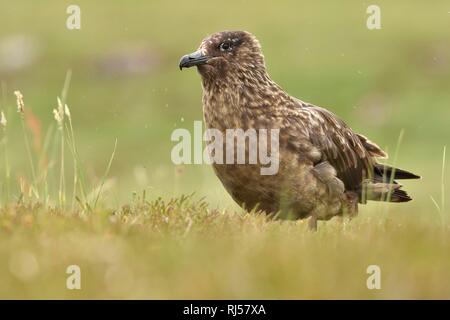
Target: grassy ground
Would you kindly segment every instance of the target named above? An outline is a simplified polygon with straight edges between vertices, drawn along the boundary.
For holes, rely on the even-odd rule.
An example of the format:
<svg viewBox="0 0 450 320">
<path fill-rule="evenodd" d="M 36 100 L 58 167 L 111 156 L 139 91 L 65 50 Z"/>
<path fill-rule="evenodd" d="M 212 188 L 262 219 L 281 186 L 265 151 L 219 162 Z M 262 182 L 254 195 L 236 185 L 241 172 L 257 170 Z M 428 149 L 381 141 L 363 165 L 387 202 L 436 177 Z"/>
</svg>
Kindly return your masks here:
<svg viewBox="0 0 450 320">
<path fill-rule="evenodd" d="M 450 229 L 437 218 L 424 220 L 420 215 L 406 212 L 387 213 L 382 206 L 375 212 L 367 212 L 349 223 L 334 221 L 321 225 L 316 233 L 308 232 L 306 222 L 285 222 L 269 221 L 262 215 L 240 212 L 224 212 L 209 209 L 207 203 L 187 197 L 169 201 L 157 200 L 149 202 L 139 198 L 130 205 L 115 211 L 99 210 L 91 214 L 80 215 L 42 209 L 38 206 L 4 208 L 0 213 L 0 298 L 126 298 L 177 299 L 244 298 L 261 299 L 340 298 L 411 298 L 450 298 L 450 240 Z M 81 268 L 81 290 L 67 290 L 66 285 L 66 267 L 74 264 Z M 381 290 L 369 290 L 365 284 L 369 276 L 366 272 L 368 265 L 378 265 L 381 269 Z"/>
<path fill-rule="evenodd" d="M 449 212 L 445 207 L 447 173 L 442 170 L 442 151 L 449 144 L 450 92 L 450 18 L 448 1 L 378 1 L 382 15 L 382 30 L 370 31 L 366 28 L 366 2 L 329 3 L 313 1 L 230 1 L 218 11 L 216 2 L 140 1 L 127 5 L 117 2 L 79 0 L 83 28 L 72 32 L 65 27 L 69 2 L 20 0 L 0 6 L 0 112 L 4 112 L 8 126 L 0 126 L 0 298 L 450 298 Z M 193 121 L 202 119 L 200 77 L 192 70 L 180 73 L 177 67 L 179 57 L 194 50 L 206 34 L 225 29 L 246 29 L 261 40 L 271 77 L 294 96 L 331 109 L 356 130 L 385 148 L 392 155 L 389 161 L 423 176 L 423 180 L 407 182 L 405 187 L 415 200 L 403 205 L 369 203 L 355 220 L 342 224 L 335 220 L 320 225 L 318 233 L 308 233 L 305 222 L 278 222 L 241 211 L 228 196 L 209 166 L 175 166 L 170 159 L 172 130 L 182 127 L 192 129 Z M 79 264 L 82 274 L 82 291 L 66 289 L 66 267 Z M 366 268 L 373 264 L 381 266 L 382 290 L 368 290 Z M 71 117 L 65 117 L 62 131 L 54 118 L 58 95 L 69 105 Z M 25 111 L 17 114 L 14 91 L 20 89 L 24 95 Z M 135 61 L 142 64 L 137 72 L 124 68 Z M 194 192 L 196 196 L 186 199 L 181 196 Z M 71 69 L 71 81 L 65 77 Z"/>
</svg>

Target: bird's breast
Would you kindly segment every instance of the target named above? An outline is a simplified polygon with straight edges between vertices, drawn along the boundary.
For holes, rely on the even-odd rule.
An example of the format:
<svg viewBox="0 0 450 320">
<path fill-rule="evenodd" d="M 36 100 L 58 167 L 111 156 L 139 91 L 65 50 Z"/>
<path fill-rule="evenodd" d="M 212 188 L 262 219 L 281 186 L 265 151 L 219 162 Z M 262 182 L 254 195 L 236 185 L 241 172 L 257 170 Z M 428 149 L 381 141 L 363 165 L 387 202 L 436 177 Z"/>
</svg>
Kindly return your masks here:
<svg viewBox="0 0 450 320">
<path fill-rule="evenodd" d="M 230 95 L 213 95 L 205 94 L 203 100 L 203 110 L 205 122 L 207 127 L 210 128 L 217 129 L 222 131 L 227 129 L 236 128 L 241 128 L 244 124 L 242 121 L 243 113 L 238 106 L 239 102 L 237 98 Z"/>
</svg>

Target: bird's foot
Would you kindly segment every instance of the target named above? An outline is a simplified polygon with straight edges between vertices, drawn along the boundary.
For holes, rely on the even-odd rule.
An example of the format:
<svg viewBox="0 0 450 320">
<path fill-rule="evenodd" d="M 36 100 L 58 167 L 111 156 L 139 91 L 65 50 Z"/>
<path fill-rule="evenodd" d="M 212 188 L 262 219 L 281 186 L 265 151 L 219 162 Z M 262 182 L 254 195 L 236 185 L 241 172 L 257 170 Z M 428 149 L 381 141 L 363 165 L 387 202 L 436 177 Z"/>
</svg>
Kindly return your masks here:
<svg viewBox="0 0 450 320">
<path fill-rule="evenodd" d="M 309 229 L 312 231 L 317 231 L 317 217 L 313 215 L 313 216 L 310 217 L 308 223 Z"/>
<path fill-rule="evenodd" d="M 352 218 L 357 216 L 358 212 L 358 196 L 356 193 L 350 192 L 346 192 L 345 195 L 346 199 L 344 207 L 344 212 L 346 217 L 347 217 L 351 220 Z"/>
</svg>

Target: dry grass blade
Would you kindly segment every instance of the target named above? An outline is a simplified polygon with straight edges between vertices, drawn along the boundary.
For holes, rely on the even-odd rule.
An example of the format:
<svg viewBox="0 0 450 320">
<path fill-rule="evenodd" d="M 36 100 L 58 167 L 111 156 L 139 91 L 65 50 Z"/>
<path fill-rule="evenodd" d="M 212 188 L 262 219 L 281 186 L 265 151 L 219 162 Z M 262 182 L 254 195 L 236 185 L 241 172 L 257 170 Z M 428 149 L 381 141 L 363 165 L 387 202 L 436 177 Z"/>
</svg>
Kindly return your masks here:
<svg viewBox="0 0 450 320">
<path fill-rule="evenodd" d="M 97 205 L 99 199 L 103 189 L 106 179 L 109 174 L 110 169 L 112 165 L 112 163 L 114 159 L 117 147 L 117 142 L 118 142 L 117 138 L 116 138 L 113 151 L 110 158 L 109 162 L 104 175 L 102 178 L 98 192 L 94 202 L 93 207 L 95 209 Z"/>
<path fill-rule="evenodd" d="M 39 194 L 37 184 L 38 183 L 36 173 L 33 157 L 30 145 L 26 126 L 25 121 L 25 106 L 22 93 L 18 90 L 14 92 L 16 98 L 17 110 L 20 115 L 22 128 L 24 139 L 25 146 L 29 162 L 32 175 L 33 182 L 30 187 L 32 192 L 39 201 Z"/>
</svg>

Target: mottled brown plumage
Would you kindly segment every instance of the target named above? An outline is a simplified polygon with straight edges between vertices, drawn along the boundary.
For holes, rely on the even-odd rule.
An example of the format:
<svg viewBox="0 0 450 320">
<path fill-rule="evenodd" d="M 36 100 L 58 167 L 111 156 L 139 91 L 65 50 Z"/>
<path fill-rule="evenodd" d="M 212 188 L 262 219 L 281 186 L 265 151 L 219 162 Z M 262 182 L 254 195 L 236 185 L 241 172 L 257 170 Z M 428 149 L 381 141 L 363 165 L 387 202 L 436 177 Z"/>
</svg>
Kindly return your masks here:
<svg viewBox="0 0 450 320">
<path fill-rule="evenodd" d="M 291 218 L 311 218 L 313 228 L 318 220 L 327 220 L 334 216 L 346 213 L 353 215 L 357 213 L 358 202 L 363 204 L 368 200 L 387 200 L 393 202 L 403 202 L 412 200 L 393 179 L 411 179 L 420 177 L 408 172 L 379 164 L 375 158 L 387 157 L 385 153 L 375 144 L 362 135 L 355 133 L 340 119 L 329 111 L 292 97 L 284 91 L 267 74 L 264 60 L 258 40 L 246 31 L 226 31 L 214 34 L 203 40 L 198 51 L 181 59 L 179 68 L 197 66 L 202 79 L 204 119 L 207 127 L 218 129 L 223 132 L 227 129 L 280 129 L 280 160 L 278 173 L 273 176 L 260 175 L 260 165 L 213 164 L 215 172 L 235 201 L 249 209 L 256 207 L 268 213 L 278 212 L 280 217 Z"/>
</svg>

